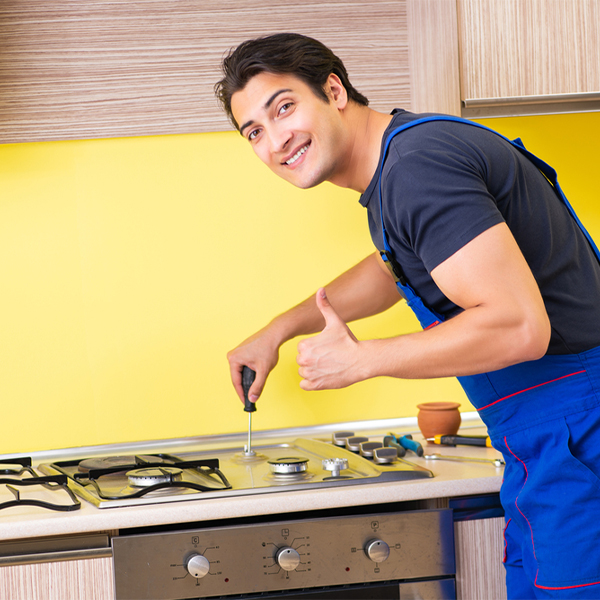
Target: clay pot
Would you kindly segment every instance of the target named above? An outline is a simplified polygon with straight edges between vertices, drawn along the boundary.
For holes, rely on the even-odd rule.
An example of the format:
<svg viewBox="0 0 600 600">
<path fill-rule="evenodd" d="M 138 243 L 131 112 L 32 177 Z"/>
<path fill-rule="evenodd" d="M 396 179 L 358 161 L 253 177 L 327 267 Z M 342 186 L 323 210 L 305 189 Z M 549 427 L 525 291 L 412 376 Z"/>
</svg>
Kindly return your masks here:
<svg viewBox="0 0 600 600">
<path fill-rule="evenodd" d="M 417 405 L 419 411 L 417 417 L 418 425 L 422 435 L 426 438 L 430 438 L 436 435 L 456 435 L 461 423 L 461 416 L 459 410 L 460 404 L 453 402 L 428 402 Z"/>
</svg>

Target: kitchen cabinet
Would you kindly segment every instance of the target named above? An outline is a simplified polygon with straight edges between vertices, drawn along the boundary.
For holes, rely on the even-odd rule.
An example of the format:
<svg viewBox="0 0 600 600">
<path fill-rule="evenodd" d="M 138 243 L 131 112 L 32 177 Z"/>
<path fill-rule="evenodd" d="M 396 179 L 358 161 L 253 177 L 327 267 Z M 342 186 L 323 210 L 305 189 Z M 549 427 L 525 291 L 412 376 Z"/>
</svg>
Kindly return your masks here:
<svg viewBox="0 0 600 600">
<path fill-rule="evenodd" d="M 455 523 L 456 578 L 457 592 L 457 597 L 466 600 L 484 600 L 492 598 L 496 600 L 505 600 L 507 596 L 504 567 L 502 563 L 504 518 L 499 516 L 494 518 L 459 521 Z"/>
<path fill-rule="evenodd" d="M 469 117 L 548 112 L 600 110 L 600 3 L 596 0 L 380 0 L 374 3 L 367 0 L 308 0 L 291 8 L 274 0 L 238 2 L 223 0 L 218 3 L 157 3 L 152 0 L 106 2 L 93 0 L 83 3 L 73 0 L 20 1 L 0 10 L 0 35 L 3 41 L 0 63 L 2 98 L 0 105 L 0 143 L 221 131 L 232 129 L 214 97 L 213 86 L 220 77 L 220 62 L 227 50 L 246 39 L 292 29 L 323 41 L 344 60 L 354 85 L 369 97 L 373 108 L 386 112 L 399 105 L 417 112 L 461 113 Z"/>
<path fill-rule="evenodd" d="M 221 76 L 220 63 L 228 49 L 249 38 L 290 30 L 312 36 L 330 46 L 344 61 L 354 86 L 367 95 L 373 108 L 387 112 L 396 107 L 454 112 L 458 110 L 458 71 L 456 13 L 453 0 L 330 0 L 310 0 L 291 6 L 272 0 L 248 0 L 242 4 L 233 0 L 222 0 L 218 3 L 129 1 L 75 0 L 23 0 L 0 9 L 0 36 L 3 41 L 0 63 L 2 99 L 0 103 L 0 143 L 221 131 L 232 129 L 215 98 L 212 87 Z"/>
<path fill-rule="evenodd" d="M 462 115 L 469 117 L 515 115 L 600 110 L 600 3 L 596 0 L 458 0 L 458 14 Z"/>
<path fill-rule="evenodd" d="M 108 600 L 114 597 L 113 590 L 113 576 L 112 561 L 110 557 L 103 558 L 18 565 L 0 567 L 0 598 L 7 600 Z"/>
<path fill-rule="evenodd" d="M 15 540 L 0 541 L 0 597 L 4 600 L 106 600 L 113 598 L 113 577 L 112 554 L 110 544 L 110 532 L 93 533 Z"/>
</svg>

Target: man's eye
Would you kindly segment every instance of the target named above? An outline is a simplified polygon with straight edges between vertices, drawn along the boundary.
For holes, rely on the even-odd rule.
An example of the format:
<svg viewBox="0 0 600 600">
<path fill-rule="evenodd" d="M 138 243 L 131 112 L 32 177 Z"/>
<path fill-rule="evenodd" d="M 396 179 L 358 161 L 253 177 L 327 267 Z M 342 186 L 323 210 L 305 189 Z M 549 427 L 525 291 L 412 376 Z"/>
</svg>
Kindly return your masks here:
<svg viewBox="0 0 600 600">
<path fill-rule="evenodd" d="M 255 129 L 256 130 L 252 130 L 248 135 L 248 140 L 251 141 L 255 139 L 259 132 L 259 130 Z"/>
<path fill-rule="evenodd" d="M 283 114 L 283 113 L 287 112 L 292 105 L 293 104 L 292 102 L 288 102 L 281 106 L 279 110 L 279 114 Z"/>
</svg>

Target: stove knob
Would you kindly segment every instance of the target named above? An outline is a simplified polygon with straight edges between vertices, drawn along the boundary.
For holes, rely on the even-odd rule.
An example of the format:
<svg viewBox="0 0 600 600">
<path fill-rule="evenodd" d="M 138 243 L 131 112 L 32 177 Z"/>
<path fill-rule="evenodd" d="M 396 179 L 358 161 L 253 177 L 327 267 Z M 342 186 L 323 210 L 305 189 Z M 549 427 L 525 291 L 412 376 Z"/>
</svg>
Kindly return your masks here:
<svg viewBox="0 0 600 600">
<path fill-rule="evenodd" d="M 377 539 L 373 539 L 368 542 L 365 547 L 365 552 L 368 557 L 374 562 L 379 563 L 384 562 L 389 556 L 390 550 L 388 544 L 381 540 Z"/>
<path fill-rule="evenodd" d="M 194 554 L 187 560 L 186 564 L 186 568 L 189 573 L 194 577 L 199 579 L 202 578 L 208 574 L 210 568 L 210 564 L 208 560 L 203 555 Z"/>
<path fill-rule="evenodd" d="M 300 556 L 298 552 L 294 549 L 289 547 L 283 547 L 278 550 L 276 554 L 276 560 L 279 566 L 286 571 L 292 571 L 296 569 L 300 562 Z"/>
</svg>

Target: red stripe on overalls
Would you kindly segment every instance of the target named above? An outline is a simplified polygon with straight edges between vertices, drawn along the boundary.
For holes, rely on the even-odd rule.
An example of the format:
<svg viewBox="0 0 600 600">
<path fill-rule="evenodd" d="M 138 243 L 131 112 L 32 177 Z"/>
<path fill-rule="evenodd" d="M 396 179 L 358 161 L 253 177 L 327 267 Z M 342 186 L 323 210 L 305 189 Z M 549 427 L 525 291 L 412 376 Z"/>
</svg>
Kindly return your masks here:
<svg viewBox="0 0 600 600">
<path fill-rule="evenodd" d="M 513 397 L 517 395 L 537 388 L 569 377 L 587 372 L 585 370 L 581 370 L 543 383 L 541 383 L 536 385 L 519 391 L 506 396 L 502 398 L 496 400 L 487 405 L 477 409 L 479 411 L 483 410 L 500 402 L 509 398 Z"/>
<path fill-rule="evenodd" d="M 505 563 L 507 562 L 507 558 L 508 544 L 506 537 L 506 531 L 508 527 L 508 526 L 512 520 L 510 517 L 503 530 L 504 549 L 502 562 Z"/>
<path fill-rule="evenodd" d="M 561 590 L 572 589 L 600 584 L 600 581 L 596 582 L 566 586 L 544 586 L 537 583 L 539 572 L 539 566 L 534 581 L 534 586 L 540 589 L 553 590 Z M 531 534 L 531 541 L 533 550 L 533 554 L 537 563 L 537 558 L 535 550 L 535 546 L 531 524 L 518 505 L 519 492 L 515 499 L 515 507 L 528 524 Z M 528 476 L 528 470 L 525 462 L 514 453 L 508 445 L 507 440 L 505 435 L 504 442 L 506 447 L 511 454 L 522 464 L 525 471 L 525 480 L 521 489 L 522 492 L 527 482 Z"/>
</svg>

